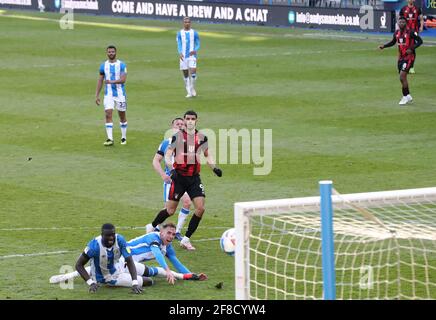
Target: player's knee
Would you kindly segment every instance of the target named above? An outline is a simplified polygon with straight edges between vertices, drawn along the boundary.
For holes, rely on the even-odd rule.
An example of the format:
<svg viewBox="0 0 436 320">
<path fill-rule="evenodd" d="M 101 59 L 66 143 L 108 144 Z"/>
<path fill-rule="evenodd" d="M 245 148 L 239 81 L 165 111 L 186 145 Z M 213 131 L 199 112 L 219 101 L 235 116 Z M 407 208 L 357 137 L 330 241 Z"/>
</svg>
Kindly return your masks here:
<svg viewBox="0 0 436 320">
<path fill-rule="evenodd" d="M 205 210 L 204 206 L 199 206 L 198 208 L 197 206 L 196 212 L 195 214 L 200 217 L 204 214 Z"/>
<path fill-rule="evenodd" d="M 183 208 L 188 209 L 188 211 L 191 205 L 191 201 L 189 197 L 185 197 L 184 199 L 183 197 Z"/>
<path fill-rule="evenodd" d="M 174 208 L 166 208 L 167 212 L 170 216 L 174 214 L 176 209 Z"/>
</svg>

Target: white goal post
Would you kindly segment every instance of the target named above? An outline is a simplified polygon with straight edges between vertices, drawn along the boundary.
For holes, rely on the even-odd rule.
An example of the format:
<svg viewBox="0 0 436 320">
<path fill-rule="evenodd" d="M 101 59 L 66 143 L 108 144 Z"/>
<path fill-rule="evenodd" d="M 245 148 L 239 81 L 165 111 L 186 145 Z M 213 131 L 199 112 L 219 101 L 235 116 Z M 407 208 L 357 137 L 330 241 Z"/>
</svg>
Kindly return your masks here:
<svg viewBox="0 0 436 320">
<path fill-rule="evenodd" d="M 413 189 L 339 195 L 335 194 L 330 197 L 333 209 L 333 229 L 335 282 L 334 286 L 336 299 L 436 299 L 436 188 Z M 236 233 L 235 272 L 235 299 L 324 299 L 320 206 L 320 196 L 311 197 L 234 203 L 234 218 Z"/>
</svg>

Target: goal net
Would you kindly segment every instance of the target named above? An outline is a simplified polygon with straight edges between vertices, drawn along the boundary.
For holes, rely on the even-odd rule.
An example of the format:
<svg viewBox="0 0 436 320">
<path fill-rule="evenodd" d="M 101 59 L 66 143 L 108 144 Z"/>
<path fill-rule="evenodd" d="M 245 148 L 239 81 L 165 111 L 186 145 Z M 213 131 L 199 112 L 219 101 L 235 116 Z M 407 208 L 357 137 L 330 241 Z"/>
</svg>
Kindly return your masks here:
<svg viewBox="0 0 436 320">
<path fill-rule="evenodd" d="M 340 195 L 331 195 L 333 211 L 333 231 L 336 299 L 436 299 L 436 188 L 423 188 L 406 190 Z M 235 203 L 236 252 L 235 257 L 235 283 L 236 299 L 323 299 L 323 281 L 320 216 L 320 197 L 308 197 L 289 199 Z"/>
</svg>

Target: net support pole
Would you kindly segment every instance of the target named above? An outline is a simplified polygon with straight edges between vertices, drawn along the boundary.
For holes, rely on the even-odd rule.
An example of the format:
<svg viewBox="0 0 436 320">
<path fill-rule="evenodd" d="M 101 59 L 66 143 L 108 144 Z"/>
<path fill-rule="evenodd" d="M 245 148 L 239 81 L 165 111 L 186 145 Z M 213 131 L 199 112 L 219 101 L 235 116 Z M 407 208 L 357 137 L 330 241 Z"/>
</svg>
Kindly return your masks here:
<svg viewBox="0 0 436 320">
<path fill-rule="evenodd" d="M 324 300 L 336 300 L 335 268 L 334 250 L 333 231 L 333 211 L 331 194 L 332 196 L 332 181 L 319 181 L 320 195 L 320 205 L 321 223 L 322 257 L 323 281 Z"/>
</svg>

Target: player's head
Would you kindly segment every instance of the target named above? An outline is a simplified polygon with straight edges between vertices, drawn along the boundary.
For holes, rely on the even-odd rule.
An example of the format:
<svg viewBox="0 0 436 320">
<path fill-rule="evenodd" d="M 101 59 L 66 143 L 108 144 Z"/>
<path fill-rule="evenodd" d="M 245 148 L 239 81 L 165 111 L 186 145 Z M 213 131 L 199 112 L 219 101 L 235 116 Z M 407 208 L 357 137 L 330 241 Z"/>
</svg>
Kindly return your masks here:
<svg viewBox="0 0 436 320">
<path fill-rule="evenodd" d="M 189 30 L 191 27 L 191 21 L 189 17 L 184 17 L 183 22 L 184 28 L 185 30 Z"/>
<path fill-rule="evenodd" d="M 187 129 L 188 130 L 194 130 L 196 126 L 197 120 L 197 114 L 195 111 L 191 110 L 190 110 L 186 112 L 185 111 L 184 118 L 185 125 Z"/>
<path fill-rule="evenodd" d="M 172 128 L 174 133 L 176 133 L 181 130 L 185 128 L 185 126 L 184 119 L 177 117 L 178 118 L 173 119 L 171 123 Z"/>
<path fill-rule="evenodd" d="M 102 242 L 105 247 L 109 247 L 108 248 L 113 246 L 115 242 L 115 227 L 113 224 L 109 223 L 105 223 L 104 225 L 103 223 L 101 230 Z"/>
<path fill-rule="evenodd" d="M 113 45 L 109 45 L 106 50 L 107 55 L 110 60 L 114 60 L 116 57 L 116 52 L 117 50 L 115 46 Z"/>
<path fill-rule="evenodd" d="M 406 27 L 407 21 L 406 23 L 406 18 L 402 16 L 400 17 L 399 17 L 397 22 L 400 29 L 404 29 Z"/>
<path fill-rule="evenodd" d="M 160 237 L 164 245 L 167 245 L 173 241 L 176 234 L 176 227 L 173 223 L 169 222 L 170 223 L 165 223 L 162 225 L 161 226 L 160 233 Z"/>
<path fill-rule="evenodd" d="M 414 5 L 415 1 L 416 0 L 408 0 L 408 4 L 410 5 Z"/>
</svg>

